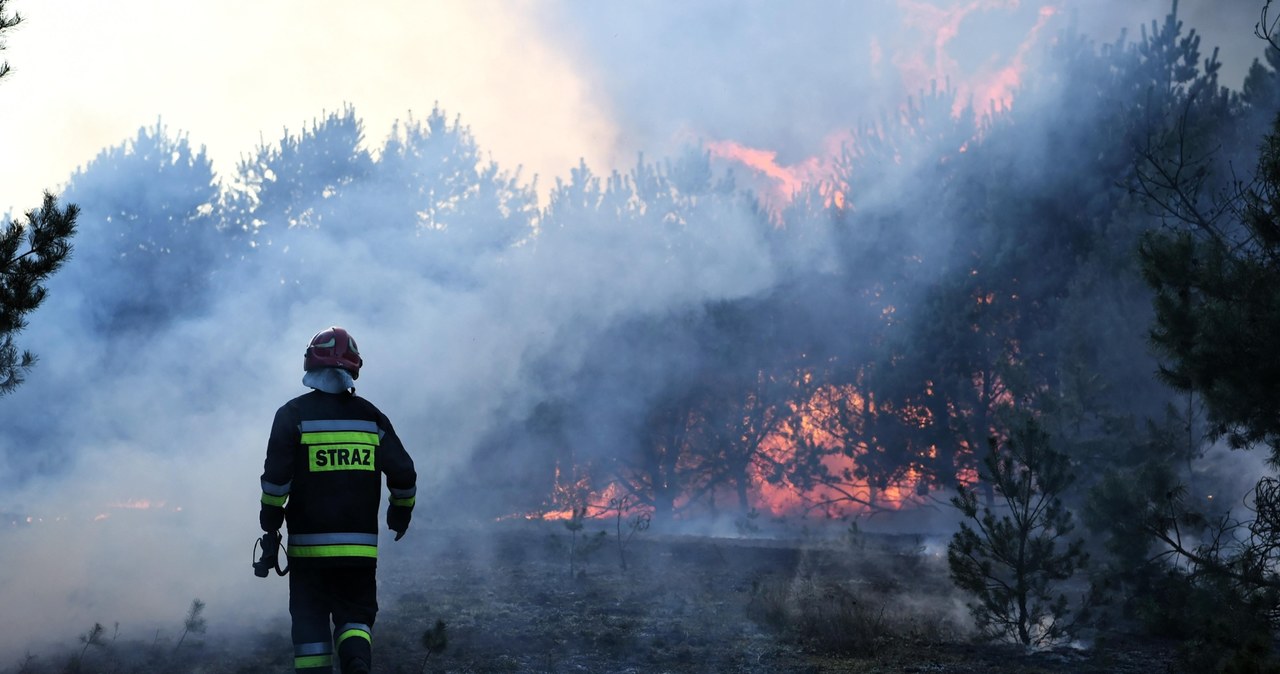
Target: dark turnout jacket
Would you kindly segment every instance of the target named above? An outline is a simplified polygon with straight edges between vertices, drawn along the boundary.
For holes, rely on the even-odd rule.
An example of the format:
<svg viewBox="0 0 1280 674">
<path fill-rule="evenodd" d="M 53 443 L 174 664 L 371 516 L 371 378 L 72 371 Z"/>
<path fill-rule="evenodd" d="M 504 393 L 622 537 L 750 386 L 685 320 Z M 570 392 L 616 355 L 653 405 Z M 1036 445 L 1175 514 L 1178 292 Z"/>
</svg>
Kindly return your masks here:
<svg viewBox="0 0 1280 674">
<path fill-rule="evenodd" d="M 413 508 L 416 492 L 415 466 L 386 416 L 370 402 L 351 393 L 336 394 L 315 390 L 287 402 L 277 411 L 269 439 L 261 482 L 262 492 L 261 525 L 265 531 L 276 531 L 287 518 L 288 530 L 287 550 L 291 567 L 376 566 L 381 481 L 385 473 L 392 508 Z"/>
</svg>

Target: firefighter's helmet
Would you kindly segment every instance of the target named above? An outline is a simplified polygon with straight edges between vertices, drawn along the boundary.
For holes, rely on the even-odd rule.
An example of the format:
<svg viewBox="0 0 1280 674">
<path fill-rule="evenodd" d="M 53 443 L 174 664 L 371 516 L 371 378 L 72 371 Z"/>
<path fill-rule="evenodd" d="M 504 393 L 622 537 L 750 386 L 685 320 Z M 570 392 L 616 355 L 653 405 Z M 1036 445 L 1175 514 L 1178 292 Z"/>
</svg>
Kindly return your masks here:
<svg viewBox="0 0 1280 674">
<path fill-rule="evenodd" d="M 357 379 L 363 362 L 354 339 L 344 328 L 333 326 L 319 332 L 312 338 L 304 354 L 304 372 L 326 367 L 335 367 L 343 369 L 350 373 L 353 379 Z"/>
</svg>

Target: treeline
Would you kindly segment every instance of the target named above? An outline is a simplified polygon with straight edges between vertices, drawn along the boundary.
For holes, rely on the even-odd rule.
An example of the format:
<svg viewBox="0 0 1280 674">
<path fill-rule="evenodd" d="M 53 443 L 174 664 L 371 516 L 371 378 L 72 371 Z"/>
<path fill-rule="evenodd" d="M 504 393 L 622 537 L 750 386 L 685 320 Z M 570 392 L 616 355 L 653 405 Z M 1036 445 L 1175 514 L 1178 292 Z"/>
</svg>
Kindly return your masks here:
<svg viewBox="0 0 1280 674">
<path fill-rule="evenodd" d="M 483 401 L 496 421 L 474 447 L 474 484 L 496 494 L 495 511 L 536 510 L 559 482 L 597 490 L 615 482 L 663 519 L 691 512 L 750 510 L 761 482 L 814 497 L 801 508 L 818 513 L 884 506 L 887 490 L 906 483 L 921 496 L 972 478 L 1006 410 L 1033 411 L 1077 463 L 1085 489 L 1112 471 L 1159 457 L 1181 467 L 1205 448 L 1196 432 L 1167 447 L 1154 441 L 1150 429 L 1200 427 L 1196 402 L 1159 381 L 1148 344 L 1153 295 L 1139 272 L 1138 243 L 1151 227 L 1171 226 L 1142 184 L 1143 167 L 1176 153 L 1199 152 L 1205 174 L 1197 198 L 1208 199 L 1229 184 L 1232 167 L 1251 166 L 1278 102 L 1275 53 L 1252 69 L 1240 93 L 1218 85 L 1216 59 L 1202 55 L 1198 38 L 1171 15 L 1135 40 L 1097 45 L 1083 35 L 1063 33 L 1011 110 L 953 113 L 955 92 L 942 85 L 854 131 L 830 184 L 809 186 L 778 214 L 766 211 L 701 149 L 603 176 L 582 164 L 551 188 L 545 208 L 519 174 L 488 162 L 467 128 L 441 110 L 400 124 L 371 152 L 354 108 L 338 110 L 243 157 L 233 174 L 219 182 L 205 153 L 158 124 L 100 155 L 74 175 L 63 199 L 83 206 L 75 258 L 52 287 L 73 296 L 86 331 L 144 339 L 209 310 L 225 294 L 247 294 L 272 314 L 318 297 L 410 314 L 418 309 L 389 273 L 413 275 L 451 294 L 486 290 L 479 301 L 555 296 L 564 308 L 518 361 L 526 388 Z M 1196 146 L 1173 146 L 1172 133 Z"/>
<path fill-rule="evenodd" d="M 582 163 L 549 189 L 545 206 L 519 173 L 489 162 L 466 126 L 441 110 L 400 124 L 371 152 L 354 108 L 333 112 L 243 158 L 232 175 L 218 181 L 208 156 L 159 124 L 104 152 L 74 175 L 64 198 L 83 207 L 74 261 L 57 278 L 52 291 L 68 294 L 84 333 L 111 336 L 91 346 L 109 363 L 135 344 L 176 333 L 231 297 L 247 298 L 261 315 L 286 316 L 301 303 L 359 306 L 358 315 L 423 326 L 424 348 L 441 322 L 472 320 L 487 331 L 447 355 L 478 348 L 507 385 L 483 388 L 478 433 L 436 430 L 438 440 L 468 439 L 468 459 L 434 499 L 484 517 L 545 509 L 556 492 L 566 506 L 609 492 L 652 512 L 655 521 L 759 508 L 764 490 L 792 495 L 795 510 L 816 515 L 871 511 L 971 484 L 992 502 L 993 488 L 979 480 L 983 458 L 1029 418 L 1074 469 L 1067 505 L 1085 513 L 1115 554 L 1112 579 L 1128 588 L 1129 618 L 1149 610 L 1176 564 L 1148 566 L 1157 537 L 1136 519 L 1135 500 L 1190 485 L 1182 504 L 1206 503 L 1215 486 L 1195 478 L 1216 430 L 1230 434 L 1234 420 L 1206 412 L 1198 381 L 1173 368 L 1173 382 L 1156 374 L 1170 354 L 1150 348 L 1158 286 L 1142 267 L 1155 233 L 1205 232 L 1197 214 L 1219 213 L 1255 165 L 1280 105 L 1280 51 L 1264 44 L 1240 92 L 1219 85 L 1217 58 L 1172 14 L 1132 39 L 1098 44 L 1081 34 L 1061 33 L 1009 110 L 953 112 L 956 92 L 943 83 L 854 130 L 829 183 L 808 186 L 778 213 L 765 210 L 725 166 L 700 149 L 602 176 Z M 1238 503 L 1239 494 L 1221 494 L 1218 503 Z M 1244 435 L 1242 445 L 1271 437 Z"/>
</svg>

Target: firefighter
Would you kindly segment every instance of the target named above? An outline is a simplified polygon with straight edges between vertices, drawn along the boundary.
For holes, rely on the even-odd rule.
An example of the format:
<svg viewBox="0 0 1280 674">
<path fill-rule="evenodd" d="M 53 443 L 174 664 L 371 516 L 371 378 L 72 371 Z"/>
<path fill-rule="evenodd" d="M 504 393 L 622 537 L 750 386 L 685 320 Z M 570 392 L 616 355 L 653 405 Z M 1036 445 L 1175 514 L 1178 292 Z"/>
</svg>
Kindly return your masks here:
<svg viewBox="0 0 1280 674">
<path fill-rule="evenodd" d="M 386 416 L 370 402 L 355 395 L 354 383 L 363 363 L 354 338 L 342 327 L 330 327 L 315 334 L 305 352 L 303 384 L 313 390 L 280 406 L 273 420 L 261 481 L 262 491 L 260 517 L 265 543 L 279 540 L 279 528 L 287 521 L 287 553 L 295 672 L 331 672 L 335 654 L 343 674 L 371 671 L 372 629 L 377 611 L 376 591 L 377 519 L 382 492 L 380 476 L 385 475 L 390 497 L 385 523 L 399 541 L 409 526 L 416 493 L 415 466 Z"/>
</svg>

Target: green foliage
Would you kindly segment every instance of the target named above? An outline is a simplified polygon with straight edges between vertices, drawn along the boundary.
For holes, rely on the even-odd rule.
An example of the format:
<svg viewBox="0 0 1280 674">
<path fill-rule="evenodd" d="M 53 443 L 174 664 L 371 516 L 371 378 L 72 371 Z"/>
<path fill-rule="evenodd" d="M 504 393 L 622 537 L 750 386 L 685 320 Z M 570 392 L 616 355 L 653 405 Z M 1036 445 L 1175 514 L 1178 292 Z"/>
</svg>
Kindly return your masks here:
<svg viewBox="0 0 1280 674">
<path fill-rule="evenodd" d="M 1280 343 L 1280 297 L 1274 291 L 1280 281 L 1280 266 L 1273 256 L 1280 254 L 1280 245 L 1251 254 L 1226 241 L 1198 237 L 1190 232 L 1154 231 L 1142 242 L 1143 272 L 1155 291 L 1156 321 L 1151 334 L 1153 344 L 1167 358 L 1159 373 L 1173 387 L 1202 395 L 1207 408 L 1213 437 L 1225 437 L 1233 448 L 1241 448 L 1263 443 L 1271 447 L 1273 462 L 1280 462 L 1280 421 L 1273 412 L 1274 401 L 1280 397 L 1280 367 L 1272 356 Z"/>
<path fill-rule="evenodd" d="M 1256 61 L 1246 81 L 1244 100 L 1252 106 L 1244 119 L 1270 116 L 1252 177 L 1244 181 L 1212 156 L 1212 138 L 1206 138 L 1192 105 L 1175 120 L 1160 142 L 1143 154 L 1137 175 L 1143 196 L 1165 217 L 1166 227 L 1147 233 L 1139 248 L 1143 278 L 1154 292 L 1155 319 L 1149 337 L 1162 360 L 1159 373 L 1163 381 L 1204 401 L 1210 439 L 1225 439 L 1230 448 L 1268 447 L 1272 465 L 1280 465 L 1280 421 L 1274 405 L 1280 394 L 1280 369 L 1274 356 L 1280 345 L 1280 190 L 1280 117 L 1275 116 L 1276 67 L 1280 59 L 1268 0 L 1256 31 L 1269 45 L 1266 55 L 1271 71 Z M 1263 477 L 1244 501 L 1253 518 L 1207 512 L 1177 483 L 1160 493 L 1139 490 L 1126 497 L 1120 484 L 1104 484 L 1094 501 L 1105 512 L 1128 507 L 1125 528 L 1138 528 L 1166 572 L 1158 587 L 1148 588 L 1130 574 L 1132 611 L 1154 632 L 1171 632 L 1187 640 L 1187 657 L 1197 670 L 1250 671 L 1277 667 L 1270 645 L 1280 600 L 1280 578 L 1275 571 L 1280 551 L 1280 493 L 1275 478 Z M 1145 609 L 1158 601 L 1162 608 L 1172 600 L 1183 607 L 1172 615 Z M 1132 560 L 1141 554 L 1142 544 L 1132 544 L 1122 554 Z"/>
<path fill-rule="evenodd" d="M 1271 448 L 1273 462 L 1280 463 L 1280 418 L 1273 413 L 1274 402 L 1280 394 L 1280 367 L 1273 356 L 1280 344 L 1280 295 L 1274 290 L 1280 282 L 1280 117 L 1272 117 L 1269 130 L 1263 137 L 1252 180 L 1234 179 L 1235 171 L 1213 155 L 1214 138 L 1202 128 L 1206 114 L 1188 106 L 1149 147 L 1142 152 L 1136 176 L 1140 194 L 1165 218 L 1167 227 L 1149 232 L 1139 248 L 1143 277 L 1155 294 L 1155 319 L 1150 339 L 1163 359 L 1159 374 L 1171 387 L 1200 394 L 1206 404 L 1212 436 L 1225 437 L 1232 447 L 1241 448 L 1264 444 Z M 1275 77 L 1256 64 L 1248 79 L 1249 99 L 1262 105 L 1274 97 Z M 1279 64 L 1273 43 L 1264 8 L 1258 33 L 1272 43 L 1267 58 Z"/>
<path fill-rule="evenodd" d="M 1156 635 L 1172 637 L 1180 641 L 1179 656 L 1188 671 L 1221 672 L 1280 672 L 1280 663 L 1273 645 L 1274 622 L 1271 617 L 1276 607 L 1274 592 L 1269 595 L 1247 592 L 1221 575 L 1200 576 L 1170 570 L 1153 578 L 1153 594 L 1140 598 L 1136 607 L 1144 621 L 1143 625 Z"/>
<path fill-rule="evenodd" d="M 4 50 L 6 46 L 3 37 L 4 32 L 18 25 L 22 20 L 21 15 L 14 13 L 6 13 L 6 4 L 8 0 L 0 0 L 0 50 Z M 0 61 L 0 78 L 6 75 L 11 69 L 6 61 Z"/>
<path fill-rule="evenodd" d="M 1072 513 L 1063 506 L 1060 496 L 1074 481 L 1066 457 L 1049 447 L 1049 438 L 1035 421 L 1029 418 L 1011 427 L 1008 438 L 999 446 L 995 441 L 978 475 L 999 497 L 1001 509 L 978 505 L 978 494 L 974 489 L 961 486 L 952 502 L 966 518 L 948 546 L 948 561 L 952 580 L 956 586 L 976 596 L 979 601 L 970 607 L 980 630 L 988 637 L 1008 639 L 1027 645 L 1053 644 L 1070 635 L 1072 627 L 1065 620 L 1071 612 L 1066 594 L 1054 595 L 1055 585 L 1070 578 L 1087 560 L 1081 539 L 1059 546 L 1074 529 Z"/>
<path fill-rule="evenodd" d="M 26 315 L 39 307 L 46 297 L 45 281 L 69 258 L 72 249 L 70 240 L 74 233 L 78 209 L 73 203 L 60 210 L 54 195 L 45 192 L 42 208 L 27 212 L 25 221 L 11 221 L 0 230 L 0 396 L 10 392 L 19 385 L 35 362 L 35 356 L 27 351 L 19 352 L 12 337 L 26 328 Z"/>
<path fill-rule="evenodd" d="M 1280 577 L 1275 570 L 1280 559 L 1280 519 L 1280 483 L 1271 477 L 1261 480 L 1245 503 L 1256 517 L 1243 521 L 1190 504 L 1210 502 L 1199 496 L 1193 499 L 1168 466 L 1154 462 L 1109 474 L 1092 489 L 1084 517 L 1090 528 L 1102 534 L 1111 561 L 1095 576 L 1093 593 L 1098 599 L 1097 626 L 1108 629 L 1140 632 L 1180 641 L 1183 661 L 1191 671 L 1269 671 L 1279 665 L 1270 642 L 1280 608 Z"/>
<path fill-rule="evenodd" d="M 20 384 L 37 359 L 30 351 L 19 351 L 12 338 L 26 327 L 25 317 L 42 303 L 46 295 L 45 282 L 70 256 L 78 209 L 73 203 L 60 210 L 54 197 L 46 191 L 41 209 L 27 211 L 25 220 L 10 221 L 0 229 L 0 396 L 9 393 Z M 22 21 L 21 15 L 6 12 L 6 0 L 0 0 L 0 50 L 5 49 L 4 34 Z M 11 70 L 7 62 L 0 62 L 0 79 Z"/>
</svg>

